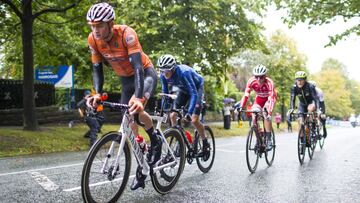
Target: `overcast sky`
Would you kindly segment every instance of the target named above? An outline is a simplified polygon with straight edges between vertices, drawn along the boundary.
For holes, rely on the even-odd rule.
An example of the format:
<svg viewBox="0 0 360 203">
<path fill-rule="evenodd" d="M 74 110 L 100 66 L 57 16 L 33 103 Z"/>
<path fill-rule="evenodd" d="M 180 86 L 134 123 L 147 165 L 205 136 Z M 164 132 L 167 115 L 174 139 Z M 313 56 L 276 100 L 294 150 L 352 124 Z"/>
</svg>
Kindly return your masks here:
<svg viewBox="0 0 360 203">
<path fill-rule="evenodd" d="M 360 82 L 360 36 L 353 35 L 345 40 L 339 41 L 335 46 L 324 48 L 324 47 L 329 41 L 328 36 L 343 32 L 347 26 L 359 23 L 359 18 L 352 21 L 346 24 L 339 20 L 330 24 L 321 26 L 313 27 L 310 30 L 306 24 L 299 24 L 290 29 L 284 24 L 282 22 L 281 18 L 285 13 L 281 11 L 275 11 L 275 9 L 271 9 L 268 13 L 266 18 L 263 19 L 263 23 L 266 28 L 265 35 L 268 37 L 278 29 L 282 30 L 290 37 L 296 41 L 298 50 L 308 57 L 307 66 L 312 74 L 320 70 L 323 62 L 328 58 L 334 58 L 338 60 L 346 66 L 349 73 L 349 77 Z"/>
</svg>

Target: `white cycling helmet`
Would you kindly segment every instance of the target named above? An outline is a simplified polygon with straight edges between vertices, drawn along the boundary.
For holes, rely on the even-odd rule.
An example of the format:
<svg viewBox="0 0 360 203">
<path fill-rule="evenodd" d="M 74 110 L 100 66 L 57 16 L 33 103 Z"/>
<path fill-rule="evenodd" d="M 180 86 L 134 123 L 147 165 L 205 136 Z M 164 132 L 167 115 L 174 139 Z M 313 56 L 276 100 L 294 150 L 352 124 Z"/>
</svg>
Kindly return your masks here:
<svg viewBox="0 0 360 203">
<path fill-rule="evenodd" d="M 172 70 L 175 66 L 176 65 L 176 61 L 174 57 L 175 56 L 173 56 L 169 54 L 166 54 L 162 56 L 158 59 L 157 65 L 160 69 L 161 70 Z"/>
<path fill-rule="evenodd" d="M 97 3 L 99 4 L 95 4 L 88 10 L 87 15 L 87 20 L 89 24 L 96 24 L 102 22 L 108 22 L 114 20 L 115 16 L 115 13 L 113 7 L 107 3 Z"/>
<path fill-rule="evenodd" d="M 266 75 L 266 74 L 268 70 L 265 66 L 260 64 L 261 65 L 256 65 L 258 66 L 254 67 L 253 71 L 253 75 L 256 76 L 261 76 Z"/>
</svg>

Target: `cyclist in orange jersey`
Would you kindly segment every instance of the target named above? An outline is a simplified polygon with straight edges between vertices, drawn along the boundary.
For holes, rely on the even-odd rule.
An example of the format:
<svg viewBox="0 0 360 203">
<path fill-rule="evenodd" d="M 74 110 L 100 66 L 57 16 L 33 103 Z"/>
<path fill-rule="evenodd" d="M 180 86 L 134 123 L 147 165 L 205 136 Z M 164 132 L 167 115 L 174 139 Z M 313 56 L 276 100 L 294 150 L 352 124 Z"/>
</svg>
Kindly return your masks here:
<svg viewBox="0 0 360 203">
<path fill-rule="evenodd" d="M 154 130 L 152 120 L 149 114 L 143 110 L 147 101 L 154 92 L 156 88 L 157 80 L 157 74 L 148 56 L 143 51 L 135 31 L 130 27 L 126 25 L 114 25 L 115 12 L 112 6 L 107 3 L 99 3 L 92 6 L 87 13 L 87 20 L 92 30 L 88 37 L 88 42 L 91 52 L 91 58 L 93 66 L 93 83 L 96 94 L 87 100 L 87 106 L 97 107 L 97 103 L 100 99 L 103 88 L 104 81 L 103 66 L 102 64 L 105 59 L 109 63 L 115 73 L 120 77 L 122 86 L 121 98 L 120 102 L 130 106 L 130 114 L 138 113 L 140 119 L 145 125 L 145 129 L 151 140 L 151 148 L 148 155 L 148 161 L 151 167 L 160 159 L 162 143 L 162 141 Z M 136 173 L 137 175 L 132 184 L 130 189 L 134 190 L 140 187 L 144 188 L 145 184 L 146 174 Z M 131 127 L 137 136 L 137 127 L 134 122 Z M 136 170 L 141 171 L 141 167 Z"/>
</svg>

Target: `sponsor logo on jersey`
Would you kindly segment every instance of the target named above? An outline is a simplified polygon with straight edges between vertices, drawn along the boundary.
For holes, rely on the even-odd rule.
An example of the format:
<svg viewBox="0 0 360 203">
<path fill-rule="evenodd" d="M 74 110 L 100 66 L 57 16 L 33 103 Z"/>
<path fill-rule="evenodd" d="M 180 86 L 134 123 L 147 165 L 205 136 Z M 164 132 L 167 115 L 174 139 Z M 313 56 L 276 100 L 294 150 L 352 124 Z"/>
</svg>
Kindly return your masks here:
<svg viewBox="0 0 360 203">
<path fill-rule="evenodd" d="M 127 36 L 126 39 L 126 43 L 129 45 L 133 45 L 135 42 L 135 36 L 131 34 Z"/>
</svg>

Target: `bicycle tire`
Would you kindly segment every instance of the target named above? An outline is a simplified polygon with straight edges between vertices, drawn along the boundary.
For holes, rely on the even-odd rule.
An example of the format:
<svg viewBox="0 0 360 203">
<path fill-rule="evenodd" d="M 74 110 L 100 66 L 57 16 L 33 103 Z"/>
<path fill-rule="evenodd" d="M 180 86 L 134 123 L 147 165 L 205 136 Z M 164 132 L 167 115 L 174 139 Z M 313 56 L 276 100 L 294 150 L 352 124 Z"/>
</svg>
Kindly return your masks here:
<svg viewBox="0 0 360 203">
<path fill-rule="evenodd" d="M 170 139 L 170 142 L 168 142 L 170 149 L 172 146 L 176 147 L 176 145 L 179 146 L 179 150 L 176 152 L 175 156 L 179 157 L 176 166 L 171 166 L 152 173 L 151 176 L 152 185 L 157 192 L 161 194 L 165 194 L 169 192 L 175 186 L 178 181 L 181 174 L 184 168 L 186 156 L 185 158 L 185 145 L 182 137 L 177 129 L 170 128 L 165 131 L 164 134 L 165 139 Z M 168 155 L 169 155 L 168 150 L 165 144 L 163 144 L 162 151 L 161 159 L 165 161 Z M 174 169 L 177 169 L 175 174 L 173 175 L 167 173 L 166 170 L 171 171 Z M 175 153 L 175 150 L 172 151 Z"/>
<path fill-rule="evenodd" d="M 298 138 L 298 158 L 301 165 L 303 164 L 305 156 L 306 142 L 306 135 L 303 127 L 301 127 L 299 131 Z M 301 136 L 302 134 L 302 138 Z"/>
<path fill-rule="evenodd" d="M 250 128 L 249 132 L 248 133 L 246 145 L 246 156 L 247 166 L 250 172 L 253 173 L 256 171 L 258 165 L 260 149 L 259 148 L 259 141 L 256 135 L 256 132 L 254 128 Z M 254 166 L 251 165 L 250 160 L 250 153 L 255 153 L 256 157 L 255 161 Z M 251 145 L 254 141 L 255 143 L 255 145 L 253 149 L 251 149 Z M 251 150 L 255 151 L 253 152 L 249 151 Z M 255 138 L 254 140 L 252 139 Z"/>
<path fill-rule="evenodd" d="M 121 139 L 120 133 L 116 132 L 111 132 L 104 135 L 91 149 L 88 154 L 85 162 L 83 167 L 81 179 L 81 189 L 82 195 L 84 202 L 90 203 L 99 202 L 116 202 L 120 197 L 124 190 L 130 175 L 131 165 L 131 157 L 130 150 L 128 142 L 125 142 L 122 156 L 125 160 L 124 163 L 125 165 L 123 173 L 117 172 L 117 177 L 121 174 L 123 174 L 123 177 L 118 178 L 112 177 L 113 179 L 109 181 L 109 175 L 114 168 L 113 162 L 109 160 L 108 163 L 110 163 L 109 167 L 105 168 L 107 171 L 107 173 L 100 173 L 100 168 L 101 170 L 103 164 L 96 165 L 99 161 L 102 162 L 102 157 L 115 158 L 119 148 L 119 143 Z M 113 151 L 115 156 L 108 155 L 108 149 L 104 149 L 104 154 L 100 154 L 98 158 L 97 153 L 102 151 L 102 147 L 106 147 L 106 145 L 114 142 L 116 146 Z M 95 174 L 101 175 L 99 182 L 91 182 L 90 177 L 93 167 L 94 167 Z M 107 187 L 109 184 L 115 187 L 121 186 L 117 189 L 116 188 L 112 194 L 108 188 L 104 189 L 102 187 Z M 116 166 L 116 170 L 120 171 L 122 167 Z M 95 197 L 96 193 L 102 196 L 100 197 Z M 110 195 L 110 197 L 103 197 L 106 195 Z M 94 188 L 93 192 L 90 186 Z M 121 183 L 117 182 L 118 179 Z M 101 188 L 96 190 L 95 188 Z"/>
<path fill-rule="evenodd" d="M 266 164 L 267 162 L 268 166 L 271 166 L 274 160 L 276 148 L 276 143 L 274 131 L 272 130 L 271 136 L 272 140 L 272 146 L 271 150 L 267 151 L 269 150 L 266 150 L 265 156 Z M 271 152 L 273 152 L 272 155 L 269 156 L 269 152 L 273 151 Z"/>
<path fill-rule="evenodd" d="M 319 134 L 319 138 L 318 142 L 319 142 L 320 149 L 323 149 L 324 144 L 325 140 L 324 136 L 323 125 L 322 126 L 321 121 L 319 127 L 318 125 L 319 131 L 318 129 Z"/>
<path fill-rule="evenodd" d="M 210 145 L 210 153 L 208 156 L 210 157 L 204 157 L 204 153 L 202 151 L 202 144 L 199 139 L 195 150 L 203 154 L 203 156 L 197 156 L 196 159 L 197 165 L 201 172 L 206 173 L 210 171 L 213 165 L 215 157 L 215 140 L 214 135 L 210 127 L 208 126 L 204 126 L 205 130 L 205 136 L 207 139 Z M 199 136 L 197 132 L 196 131 L 196 136 Z M 207 166 L 205 164 L 206 162 Z"/>
<path fill-rule="evenodd" d="M 316 136 L 312 130 L 310 130 L 309 135 L 310 147 L 308 147 L 308 153 L 310 160 L 313 158 L 316 146 L 317 139 Z"/>
</svg>

